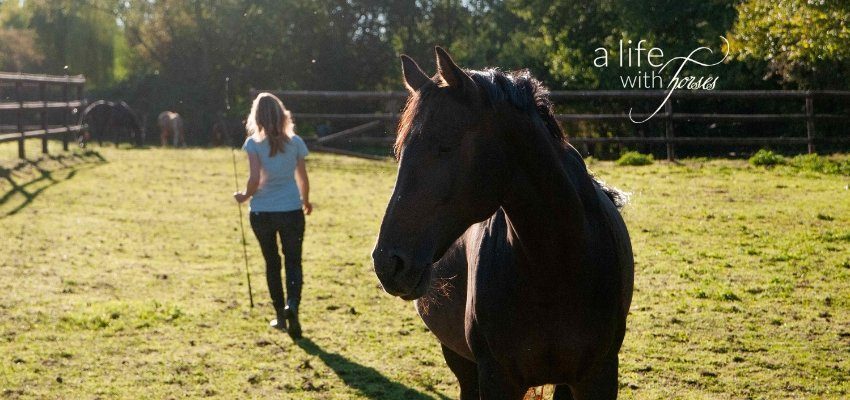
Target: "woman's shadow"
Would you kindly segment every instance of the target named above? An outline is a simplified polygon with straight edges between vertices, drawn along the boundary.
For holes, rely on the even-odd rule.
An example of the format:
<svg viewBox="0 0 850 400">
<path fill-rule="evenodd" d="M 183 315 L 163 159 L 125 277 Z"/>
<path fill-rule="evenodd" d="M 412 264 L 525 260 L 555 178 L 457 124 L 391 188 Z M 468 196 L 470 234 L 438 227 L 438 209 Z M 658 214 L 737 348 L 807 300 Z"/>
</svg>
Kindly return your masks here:
<svg viewBox="0 0 850 400">
<path fill-rule="evenodd" d="M 309 339 L 305 338 L 296 341 L 297 345 L 308 354 L 319 357 L 347 386 L 356 390 L 366 397 L 373 399 L 383 399 L 392 398 L 418 400 L 432 400 L 437 399 L 446 400 L 450 398 L 434 392 L 434 396 L 428 395 L 389 379 L 373 368 L 358 364 L 340 355 L 327 352 Z"/>
</svg>

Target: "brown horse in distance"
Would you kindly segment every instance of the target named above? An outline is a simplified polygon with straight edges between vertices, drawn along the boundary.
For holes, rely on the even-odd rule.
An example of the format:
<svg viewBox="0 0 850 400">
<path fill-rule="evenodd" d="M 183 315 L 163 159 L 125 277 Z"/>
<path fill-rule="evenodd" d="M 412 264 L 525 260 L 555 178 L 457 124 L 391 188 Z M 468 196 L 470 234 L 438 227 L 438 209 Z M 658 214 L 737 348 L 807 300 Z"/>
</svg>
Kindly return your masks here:
<svg viewBox="0 0 850 400">
<path fill-rule="evenodd" d="M 555 399 L 616 399 L 618 390 L 618 354 L 624 337 L 633 288 L 633 259 L 629 235 L 618 209 L 625 201 L 623 194 L 602 184 L 589 173 L 581 156 L 568 142 L 554 117 L 547 89 L 525 71 L 506 73 L 493 69 L 478 71 L 460 69 L 444 50 L 436 48 L 438 73 L 429 79 L 412 59 L 402 55 L 404 78 L 410 94 L 399 128 L 396 147 L 399 163 L 398 176 L 372 256 L 376 273 L 387 293 L 415 302 L 421 318 L 441 342 L 446 362 L 459 380 L 461 399 L 521 399 L 528 389 L 546 384 L 556 384 Z"/>
</svg>

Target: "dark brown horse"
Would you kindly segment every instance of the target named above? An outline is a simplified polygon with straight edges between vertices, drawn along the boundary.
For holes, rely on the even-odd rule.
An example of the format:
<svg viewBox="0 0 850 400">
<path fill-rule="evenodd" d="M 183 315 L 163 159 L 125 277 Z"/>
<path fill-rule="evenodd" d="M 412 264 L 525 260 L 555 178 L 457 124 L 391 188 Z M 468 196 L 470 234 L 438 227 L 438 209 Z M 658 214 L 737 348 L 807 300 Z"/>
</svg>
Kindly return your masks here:
<svg viewBox="0 0 850 400">
<path fill-rule="evenodd" d="M 416 299 L 420 316 L 441 342 L 446 362 L 458 378 L 462 399 L 521 399 L 529 388 L 546 384 L 556 384 L 555 399 L 615 399 L 618 391 L 618 353 L 623 340 L 633 287 L 633 259 L 629 236 L 617 208 L 624 200 L 623 195 L 592 178 L 578 152 L 569 144 L 555 119 L 546 89 L 525 71 L 506 73 L 496 70 L 472 71 L 460 69 L 443 49 L 436 48 L 438 73 L 429 79 L 412 59 L 402 55 L 404 76 L 410 95 L 399 129 L 396 147 L 399 163 L 398 176 L 373 254 L 374 268 L 386 292 L 408 300 Z"/>
<path fill-rule="evenodd" d="M 77 139 L 82 147 L 92 136 L 102 146 L 104 140 L 108 134 L 112 134 L 117 147 L 123 133 L 128 137 L 128 141 L 138 145 L 144 145 L 145 133 L 138 114 L 126 103 L 122 101 L 116 103 L 103 100 L 99 100 L 87 106 L 81 114 L 79 124 L 87 124 L 87 130 Z"/>
</svg>

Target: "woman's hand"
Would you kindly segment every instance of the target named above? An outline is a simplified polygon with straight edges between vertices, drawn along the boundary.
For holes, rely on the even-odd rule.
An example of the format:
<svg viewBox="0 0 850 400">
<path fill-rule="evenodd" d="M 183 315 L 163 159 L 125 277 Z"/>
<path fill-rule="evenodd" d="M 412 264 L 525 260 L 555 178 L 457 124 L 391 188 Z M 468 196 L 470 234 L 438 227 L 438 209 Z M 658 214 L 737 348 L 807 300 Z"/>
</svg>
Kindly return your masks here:
<svg viewBox="0 0 850 400">
<path fill-rule="evenodd" d="M 234 192 L 233 196 L 236 201 L 241 204 L 248 200 L 251 197 L 246 194 L 242 192 Z"/>
<path fill-rule="evenodd" d="M 295 175 L 296 184 L 297 184 L 302 202 L 302 208 L 305 215 L 310 215 L 312 211 L 312 205 L 309 200 L 309 190 L 310 192 L 309 180 L 306 169 L 306 164 L 303 157 L 297 160 Z"/>
</svg>

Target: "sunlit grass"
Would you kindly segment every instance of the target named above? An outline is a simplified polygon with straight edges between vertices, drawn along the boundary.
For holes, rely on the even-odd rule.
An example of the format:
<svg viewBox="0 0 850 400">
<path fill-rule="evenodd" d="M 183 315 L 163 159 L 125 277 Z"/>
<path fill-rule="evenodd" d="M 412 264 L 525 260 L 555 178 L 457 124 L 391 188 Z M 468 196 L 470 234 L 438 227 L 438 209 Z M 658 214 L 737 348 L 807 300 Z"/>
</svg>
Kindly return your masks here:
<svg viewBox="0 0 850 400">
<path fill-rule="evenodd" d="M 456 397 L 455 379 L 443 363 L 437 343 L 427 332 L 409 304 L 382 293 L 371 267 L 369 255 L 395 175 L 395 163 L 315 154 L 309 158 L 315 213 L 307 219 L 303 321 L 306 340 L 297 346 L 286 335 L 267 329 L 266 319 L 272 317 L 258 245 L 247 231 L 256 309 L 249 309 L 237 210 L 230 196 L 234 189 L 230 149 L 146 150 L 94 148 L 94 152 L 51 153 L 66 156 L 18 165 L 13 144 L 0 145 L 0 197 L 0 391 L 5 398 L 160 398 L 179 397 L 349 399 L 407 399 Z M 661 162 L 641 167 L 621 167 L 609 162 L 593 162 L 590 168 L 609 183 L 634 193 L 624 212 L 636 254 L 636 290 L 621 360 L 621 398 L 844 398 L 850 391 L 850 197 L 848 176 L 786 168 L 762 169 L 741 161 L 684 160 L 680 165 Z M 38 156 L 38 142 L 32 141 L 27 154 Z M 240 182 L 244 182 L 244 158 L 239 154 Z"/>
</svg>

